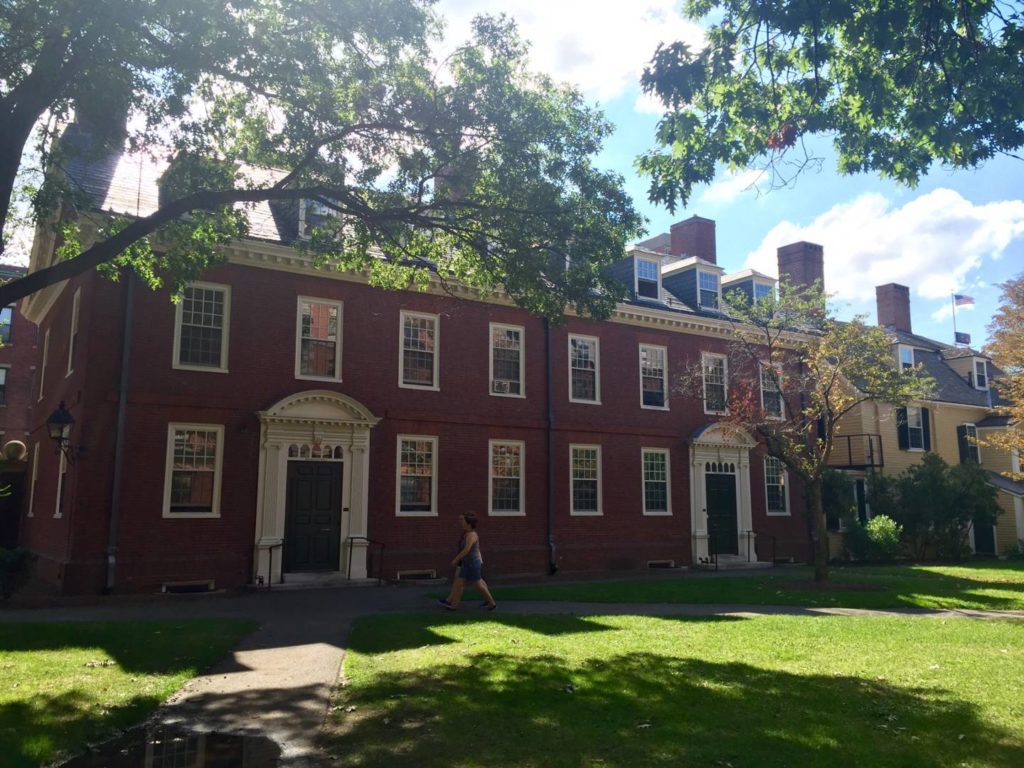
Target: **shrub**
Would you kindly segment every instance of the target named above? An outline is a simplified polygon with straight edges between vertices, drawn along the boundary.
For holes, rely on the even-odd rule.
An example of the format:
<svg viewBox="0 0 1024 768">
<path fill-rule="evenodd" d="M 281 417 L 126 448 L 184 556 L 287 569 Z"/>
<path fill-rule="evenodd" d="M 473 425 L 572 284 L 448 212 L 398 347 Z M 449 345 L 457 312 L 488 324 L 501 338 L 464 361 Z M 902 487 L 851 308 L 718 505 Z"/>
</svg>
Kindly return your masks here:
<svg viewBox="0 0 1024 768">
<path fill-rule="evenodd" d="M 0 599 L 6 600 L 27 581 L 30 570 L 30 566 L 35 557 L 31 552 L 22 548 L 9 549 L 0 548 Z"/>
<path fill-rule="evenodd" d="M 847 555 L 851 559 L 861 561 L 869 559 L 869 553 L 870 545 L 868 535 L 864 525 L 859 520 L 855 519 L 848 523 L 844 535 L 844 543 Z"/>
<path fill-rule="evenodd" d="M 866 534 L 868 555 L 870 559 L 886 562 L 892 561 L 901 552 L 901 538 L 904 530 L 901 525 L 886 515 L 880 515 L 872 518 L 864 528 Z"/>
</svg>

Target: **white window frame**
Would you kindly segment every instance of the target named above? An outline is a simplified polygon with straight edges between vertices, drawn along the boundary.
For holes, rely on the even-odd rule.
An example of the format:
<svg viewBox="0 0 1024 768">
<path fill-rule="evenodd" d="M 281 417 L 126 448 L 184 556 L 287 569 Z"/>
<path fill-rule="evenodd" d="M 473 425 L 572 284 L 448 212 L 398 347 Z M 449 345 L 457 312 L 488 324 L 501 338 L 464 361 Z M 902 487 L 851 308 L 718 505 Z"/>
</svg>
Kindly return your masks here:
<svg viewBox="0 0 1024 768">
<path fill-rule="evenodd" d="M 774 285 L 768 283 L 760 282 L 755 280 L 752 284 L 752 298 L 755 303 L 764 298 L 770 297 L 774 298 Z M 758 289 L 763 289 L 767 292 L 763 297 L 758 297 Z"/>
<path fill-rule="evenodd" d="M 223 473 L 224 439 L 224 425 L 215 424 L 183 423 L 168 423 L 165 463 L 165 484 L 162 509 L 162 517 L 166 519 L 213 519 L 221 517 L 221 496 Z M 175 432 L 187 430 L 215 432 L 217 436 L 217 445 L 215 457 L 214 482 L 210 512 L 170 512 L 171 501 Z"/>
<path fill-rule="evenodd" d="M 524 441 L 495 439 L 497 440 L 489 440 L 488 447 L 488 515 L 495 517 L 522 517 L 526 516 L 525 491 L 526 446 Z M 519 510 L 494 510 L 494 449 L 499 446 L 513 446 L 519 449 Z"/>
<path fill-rule="evenodd" d="M 522 399 L 526 397 L 525 388 L 525 362 L 526 358 L 525 341 L 525 326 L 491 322 L 488 329 L 489 339 L 488 343 L 489 353 L 489 392 L 492 396 L 517 398 Z M 519 333 L 519 371 L 518 375 L 519 393 L 503 392 L 496 391 L 494 372 L 494 357 L 495 353 L 494 336 L 496 330 L 515 331 Z"/>
<path fill-rule="evenodd" d="M 761 404 L 762 410 L 770 420 L 781 421 L 785 419 L 785 403 L 782 388 L 782 370 L 781 366 L 775 365 L 770 367 L 763 364 L 760 367 L 760 382 Z M 765 398 L 765 378 L 766 372 L 771 369 L 775 369 L 776 377 L 775 381 L 778 385 L 778 389 L 773 391 L 779 395 L 779 415 L 771 414 L 766 407 Z M 772 381 L 770 376 L 767 381 Z"/>
<path fill-rule="evenodd" d="M 916 364 L 914 347 L 900 344 L 902 345 L 898 345 L 898 359 L 901 370 L 905 370 L 912 369 Z M 909 364 L 904 358 L 904 353 L 909 353 Z"/>
<path fill-rule="evenodd" d="M 221 340 L 220 363 L 219 367 L 184 364 L 180 362 L 181 333 L 182 329 L 184 298 L 176 304 L 172 365 L 172 369 L 216 373 L 229 373 L 228 362 L 231 309 L 231 285 L 203 282 L 191 282 L 187 287 L 207 290 L 222 291 L 224 295 L 223 308 L 223 320 Z"/>
<path fill-rule="evenodd" d="M 75 354 L 79 329 L 79 314 L 80 306 L 81 288 L 77 288 L 73 297 L 72 311 L 69 336 L 67 368 L 65 378 L 69 377 L 73 373 L 74 369 L 73 363 Z"/>
<path fill-rule="evenodd" d="M 703 397 L 703 406 L 705 414 L 723 415 L 728 414 L 728 360 L 727 356 L 721 354 L 704 352 L 701 357 Z M 707 361 L 711 359 L 721 360 L 723 365 L 723 389 L 724 393 L 723 400 L 724 408 L 720 410 L 709 409 L 707 391 L 708 386 L 707 379 L 707 369 L 708 365 Z"/>
<path fill-rule="evenodd" d="M 907 443 L 909 451 L 924 452 L 924 416 L 921 407 L 915 406 L 906 406 L 907 422 Z M 921 436 L 920 441 L 920 447 L 913 446 L 913 442 L 912 435 L 914 430 L 918 430 Z M 917 413 L 918 426 L 912 426 L 912 420 L 911 416 L 912 412 Z"/>
<path fill-rule="evenodd" d="M 35 442 L 33 449 L 33 454 L 29 504 L 28 506 L 27 517 L 34 517 L 34 497 L 36 486 L 38 472 L 39 456 L 39 443 Z"/>
<path fill-rule="evenodd" d="M 989 389 L 988 376 L 988 371 L 986 361 L 975 358 L 973 359 L 974 383 L 975 388 L 982 391 L 986 391 Z M 982 371 L 979 378 L 979 366 Z M 978 383 L 981 381 L 985 382 L 982 384 Z"/>
<path fill-rule="evenodd" d="M 601 446 L 589 444 L 569 444 L 569 507 L 571 516 L 603 516 L 603 479 Z M 596 452 L 597 477 L 597 510 L 576 510 L 574 503 L 574 484 L 576 480 L 574 473 L 574 453 L 578 450 L 592 450 Z"/>
<path fill-rule="evenodd" d="M 62 450 L 59 454 L 59 456 L 56 491 L 56 495 L 54 507 L 54 519 L 60 519 L 64 516 L 62 506 L 64 486 L 67 470 L 67 461 L 66 456 Z"/>
<path fill-rule="evenodd" d="M 968 422 L 963 424 L 965 428 L 965 435 L 968 445 L 968 450 L 973 449 L 976 454 L 976 462 L 980 467 L 981 463 L 981 455 L 980 444 L 978 441 L 977 429 L 976 424 Z"/>
<path fill-rule="evenodd" d="M 643 516 L 672 516 L 672 497 L 670 452 L 667 448 L 641 448 L 641 485 Z M 666 510 L 650 510 L 647 505 L 645 466 L 645 459 L 647 454 L 659 454 L 664 456 L 665 464 Z"/>
<path fill-rule="evenodd" d="M 438 517 L 438 505 L 437 501 L 438 487 L 438 436 L 424 435 L 399 434 L 396 441 L 395 498 L 395 512 L 397 517 Z M 402 441 L 426 441 L 431 443 L 431 510 L 410 511 L 401 509 L 401 491 Z"/>
<path fill-rule="evenodd" d="M 296 314 L 295 349 L 295 360 L 294 373 L 296 379 L 321 381 L 342 382 L 342 343 L 344 322 L 343 321 L 343 302 L 336 300 L 301 295 L 297 297 Z M 328 305 L 337 309 L 337 337 L 335 341 L 335 376 L 320 376 L 301 373 L 302 345 L 302 315 L 303 303 Z"/>
<path fill-rule="evenodd" d="M 1 389 L 3 390 L 3 401 L 0 405 L 0 408 L 7 407 L 8 393 L 9 374 L 11 366 L 7 364 L 0 364 L 0 371 L 4 372 L 3 375 L 3 381 Z"/>
<path fill-rule="evenodd" d="M 39 385 L 38 400 L 41 401 L 44 396 L 44 386 L 48 355 L 50 335 L 50 329 L 48 328 L 44 335 L 43 349 L 39 377 Z"/>
<path fill-rule="evenodd" d="M 656 259 L 637 256 L 634 263 L 634 295 L 639 299 L 661 300 L 661 279 L 660 262 Z M 645 263 L 652 264 L 655 268 L 657 292 L 657 296 L 653 297 L 642 296 L 639 291 L 640 280 L 639 269 L 640 263 Z M 651 282 L 648 278 L 644 277 L 645 282 Z"/>
<path fill-rule="evenodd" d="M 567 346 L 568 364 L 568 394 L 570 402 L 593 405 L 601 405 L 601 390 L 600 339 L 596 337 L 569 333 Z M 591 400 L 575 398 L 573 394 L 573 340 L 593 344 L 593 351 L 595 386 L 595 398 Z"/>
<path fill-rule="evenodd" d="M 766 515 L 776 517 L 786 517 L 791 516 L 790 486 L 788 475 L 788 471 L 784 463 L 776 457 L 770 456 L 764 456 L 764 475 L 765 495 Z M 768 466 L 770 460 L 778 463 L 780 468 L 782 484 L 782 496 L 785 507 L 785 511 L 773 510 L 769 507 L 768 479 L 769 477 Z"/>
<path fill-rule="evenodd" d="M 668 360 L 667 347 L 664 346 L 640 343 L 638 349 L 638 368 L 640 383 L 640 407 L 643 409 L 669 411 L 668 370 Z M 644 349 L 660 352 L 662 359 L 662 387 L 663 405 L 659 406 L 653 405 L 645 405 L 644 400 Z"/>
<path fill-rule="evenodd" d="M 705 270 L 697 269 L 697 302 L 699 307 L 720 310 L 722 302 L 722 294 L 720 277 L 717 273 Z M 702 292 L 709 289 L 702 288 L 701 279 L 702 275 L 706 275 L 713 279 L 715 283 L 715 305 L 705 305 L 702 301 Z"/>
<path fill-rule="evenodd" d="M 400 310 L 399 347 L 398 384 L 400 388 L 424 391 L 439 391 L 439 363 L 441 339 L 440 318 L 437 314 Z M 405 336 L 404 331 L 406 318 L 427 319 L 432 320 L 434 328 L 434 339 L 432 385 L 427 385 L 408 383 L 404 382 L 404 368 Z"/>
</svg>

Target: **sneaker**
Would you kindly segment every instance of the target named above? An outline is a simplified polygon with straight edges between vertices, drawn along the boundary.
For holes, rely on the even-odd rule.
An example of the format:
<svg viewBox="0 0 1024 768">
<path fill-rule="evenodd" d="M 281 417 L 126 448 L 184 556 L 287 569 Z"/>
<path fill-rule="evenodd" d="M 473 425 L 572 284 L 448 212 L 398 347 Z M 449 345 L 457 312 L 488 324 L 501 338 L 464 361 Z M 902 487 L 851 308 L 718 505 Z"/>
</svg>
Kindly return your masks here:
<svg viewBox="0 0 1024 768">
<path fill-rule="evenodd" d="M 489 603 L 485 601 L 480 604 L 480 608 L 489 611 L 494 611 L 497 607 L 497 603 Z"/>
<path fill-rule="evenodd" d="M 448 599 L 439 599 L 438 602 L 439 605 L 447 610 L 451 611 L 455 611 L 457 609 L 449 601 Z"/>
</svg>

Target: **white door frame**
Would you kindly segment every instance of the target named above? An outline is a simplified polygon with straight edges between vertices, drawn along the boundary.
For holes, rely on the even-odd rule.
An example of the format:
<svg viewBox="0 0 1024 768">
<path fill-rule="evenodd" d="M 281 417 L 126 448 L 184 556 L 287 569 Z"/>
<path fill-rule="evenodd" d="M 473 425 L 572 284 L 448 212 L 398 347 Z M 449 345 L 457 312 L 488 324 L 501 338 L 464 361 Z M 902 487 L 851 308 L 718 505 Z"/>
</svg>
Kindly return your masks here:
<svg viewBox="0 0 1024 768">
<path fill-rule="evenodd" d="M 750 473 L 750 450 L 756 446 L 756 442 L 746 430 L 731 424 L 713 423 L 699 430 L 691 440 L 690 450 L 691 526 L 691 540 L 693 563 L 709 558 L 706 486 L 705 480 L 709 466 L 726 463 L 734 465 L 736 481 L 737 533 L 737 551 L 745 558 L 749 536 L 751 556 L 756 560 L 756 547 L 753 539 Z"/>
<path fill-rule="evenodd" d="M 367 578 L 366 541 L 354 541 L 349 562 L 349 548 L 345 544 L 348 538 L 367 535 L 368 525 L 369 433 L 380 420 L 358 401 L 339 393 L 325 390 L 311 390 L 290 395 L 264 411 L 256 412 L 261 424 L 253 578 L 253 582 L 281 582 L 287 493 L 287 464 L 291 446 L 329 445 L 343 450 L 342 498 L 339 569 L 354 579 Z"/>
</svg>

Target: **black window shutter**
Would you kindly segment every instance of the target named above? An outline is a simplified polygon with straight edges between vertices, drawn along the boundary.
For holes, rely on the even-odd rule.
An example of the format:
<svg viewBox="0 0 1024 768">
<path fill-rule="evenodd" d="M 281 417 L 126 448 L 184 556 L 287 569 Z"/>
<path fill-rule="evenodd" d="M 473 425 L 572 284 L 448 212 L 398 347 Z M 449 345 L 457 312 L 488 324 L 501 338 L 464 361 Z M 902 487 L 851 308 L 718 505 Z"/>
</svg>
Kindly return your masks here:
<svg viewBox="0 0 1024 768">
<path fill-rule="evenodd" d="M 901 450 L 905 450 L 909 449 L 909 434 L 907 408 L 896 408 L 896 421 L 898 437 L 898 445 Z"/>
<path fill-rule="evenodd" d="M 961 464 L 967 463 L 970 459 L 969 445 L 968 443 L 966 425 L 959 425 L 957 428 L 957 438 L 959 450 L 959 459 Z"/>
<path fill-rule="evenodd" d="M 923 431 L 923 446 L 925 451 L 931 451 L 930 430 L 930 412 L 928 408 L 920 408 Z"/>
</svg>

